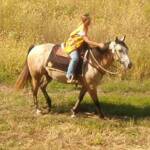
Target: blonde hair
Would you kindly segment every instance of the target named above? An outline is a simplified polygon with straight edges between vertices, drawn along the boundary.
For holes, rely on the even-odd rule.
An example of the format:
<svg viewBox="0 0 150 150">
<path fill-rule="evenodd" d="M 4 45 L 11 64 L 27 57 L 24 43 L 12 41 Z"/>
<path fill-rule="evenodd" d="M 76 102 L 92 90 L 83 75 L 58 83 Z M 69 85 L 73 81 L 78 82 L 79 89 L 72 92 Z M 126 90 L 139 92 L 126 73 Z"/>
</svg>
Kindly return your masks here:
<svg viewBox="0 0 150 150">
<path fill-rule="evenodd" d="M 90 15 L 87 13 L 81 16 L 81 18 L 83 23 L 88 22 L 92 21 L 91 20 Z"/>
</svg>

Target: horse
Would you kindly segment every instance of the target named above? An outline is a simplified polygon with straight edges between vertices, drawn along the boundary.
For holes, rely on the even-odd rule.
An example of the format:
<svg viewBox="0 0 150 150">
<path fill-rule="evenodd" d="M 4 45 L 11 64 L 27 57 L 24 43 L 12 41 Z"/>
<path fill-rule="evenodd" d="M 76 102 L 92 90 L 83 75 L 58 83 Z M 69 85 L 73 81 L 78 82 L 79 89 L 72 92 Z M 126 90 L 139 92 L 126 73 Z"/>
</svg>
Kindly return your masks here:
<svg viewBox="0 0 150 150">
<path fill-rule="evenodd" d="M 101 106 L 98 99 L 97 92 L 97 87 L 100 81 L 106 72 L 108 72 L 109 74 L 108 68 L 112 65 L 114 61 L 119 61 L 121 65 L 123 65 L 125 70 L 129 69 L 132 67 L 132 63 L 128 55 L 128 51 L 129 51 L 128 47 L 125 42 L 125 36 L 121 37 L 123 38 L 118 38 L 118 37 L 113 41 L 105 43 L 106 47 L 108 48 L 104 51 L 97 47 L 90 48 L 89 53 L 84 64 L 84 70 L 82 74 L 82 75 L 77 78 L 78 82 L 81 86 L 81 89 L 77 100 L 75 104 L 71 110 L 72 114 L 72 117 L 75 117 L 79 109 L 80 104 L 85 96 L 86 92 L 88 92 L 92 99 L 96 107 L 97 113 L 100 118 L 104 118 L 104 114 L 101 108 Z M 39 107 L 37 96 L 39 88 L 40 88 L 46 100 L 48 107 L 48 112 L 52 111 L 51 110 L 51 99 L 48 94 L 46 90 L 47 85 L 53 80 L 57 80 L 58 82 L 67 83 L 66 76 L 65 72 L 62 72 L 58 70 L 48 70 L 47 67 L 47 63 L 52 50 L 55 44 L 49 43 L 48 44 L 44 44 L 33 46 L 29 48 L 25 63 L 23 69 L 18 78 L 16 82 L 15 87 L 17 89 L 22 89 L 26 85 L 28 81 L 31 81 L 33 97 L 36 110 L 37 114 L 42 113 Z"/>
</svg>

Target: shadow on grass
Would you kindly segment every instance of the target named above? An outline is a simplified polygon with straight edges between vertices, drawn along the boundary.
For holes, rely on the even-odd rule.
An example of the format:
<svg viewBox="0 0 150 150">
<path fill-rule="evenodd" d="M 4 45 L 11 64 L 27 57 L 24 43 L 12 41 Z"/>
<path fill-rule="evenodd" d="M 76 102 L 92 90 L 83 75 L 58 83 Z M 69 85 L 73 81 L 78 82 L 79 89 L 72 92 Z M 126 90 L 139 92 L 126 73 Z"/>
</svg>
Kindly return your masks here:
<svg viewBox="0 0 150 150">
<path fill-rule="evenodd" d="M 101 106 L 103 111 L 105 115 L 110 117 L 113 118 L 128 118 L 141 119 L 143 118 L 150 117 L 150 105 L 144 107 L 136 106 L 128 104 L 116 104 L 101 102 Z M 53 105 L 53 112 L 56 113 L 66 113 L 70 112 L 70 109 L 75 105 L 73 104 L 75 103 L 71 102 L 65 105 L 58 105 L 60 106 Z M 96 108 L 94 104 L 92 103 L 85 103 L 85 102 L 81 104 L 79 108 L 79 113 L 84 113 L 86 112 L 91 113 L 96 112 Z"/>
</svg>

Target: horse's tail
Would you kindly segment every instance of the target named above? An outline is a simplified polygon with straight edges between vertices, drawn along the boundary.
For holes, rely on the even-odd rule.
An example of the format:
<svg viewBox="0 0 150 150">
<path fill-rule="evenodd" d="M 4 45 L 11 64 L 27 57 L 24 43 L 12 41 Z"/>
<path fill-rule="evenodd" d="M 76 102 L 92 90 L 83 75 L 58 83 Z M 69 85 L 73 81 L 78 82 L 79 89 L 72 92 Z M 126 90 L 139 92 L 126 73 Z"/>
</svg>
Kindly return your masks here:
<svg viewBox="0 0 150 150">
<path fill-rule="evenodd" d="M 16 90 L 23 89 L 27 82 L 31 77 L 29 70 L 29 68 L 27 62 L 27 57 L 29 53 L 32 49 L 34 46 L 35 45 L 31 45 L 28 51 L 28 53 L 26 57 L 25 63 L 23 69 L 18 78 L 15 84 L 15 88 Z"/>
</svg>

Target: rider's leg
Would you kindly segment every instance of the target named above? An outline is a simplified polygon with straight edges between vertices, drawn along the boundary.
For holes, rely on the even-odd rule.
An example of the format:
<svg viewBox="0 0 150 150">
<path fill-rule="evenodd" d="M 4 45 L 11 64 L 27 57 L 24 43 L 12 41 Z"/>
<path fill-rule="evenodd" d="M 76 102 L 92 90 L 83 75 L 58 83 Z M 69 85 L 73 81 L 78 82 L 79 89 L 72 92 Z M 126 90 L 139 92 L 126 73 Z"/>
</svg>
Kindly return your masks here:
<svg viewBox="0 0 150 150">
<path fill-rule="evenodd" d="M 79 56 L 78 51 L 74 50 L 76 51 L 71 52 L 70 55 L 71 59 L 68 67 L 67 74 L 68 75 L 66 75 L 68 80 L 70 80 L 74 74 L 77 64 L 79 60 Z"/>
</svg>

